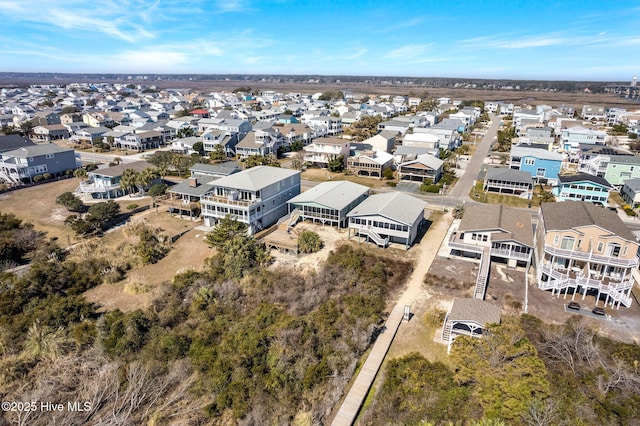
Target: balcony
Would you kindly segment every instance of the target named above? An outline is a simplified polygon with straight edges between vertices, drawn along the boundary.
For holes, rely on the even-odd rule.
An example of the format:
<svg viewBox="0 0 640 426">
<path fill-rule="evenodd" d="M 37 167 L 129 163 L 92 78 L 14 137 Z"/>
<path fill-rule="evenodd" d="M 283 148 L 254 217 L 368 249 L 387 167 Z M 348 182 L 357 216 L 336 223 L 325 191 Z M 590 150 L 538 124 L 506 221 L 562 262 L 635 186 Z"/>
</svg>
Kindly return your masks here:
<svg viewBox="0 0 640 426">
<path fill-rule="evenodd" d="M 205 196 L 201 197 L 201 203 L 221 204 L 227 206 L 237 206 L 247 208 L 251 206 L 260 202 L 260 200 L 235 200 L 231 197 L 215 196 Z"/>
<path fill-rule="evenodd" d="M 79 186 L 80 192 L 85 193 L 100 193 L 112 191 L 121 189 L 120 184 L 107 184 L 109 185 L 102 184 L 98 184 L 91 182 L 81 182 Z"/>
<path fill-rule="evenodd" d="M 625 291 L 633 287 L 634 279 L 631 273 L 627 274 L 627 278 L 623 280 L 621 276 L 613 276 L 606 275 L 600 278 L 589 277 L 585 277 L 580 268 L 560 269 L 553 267 L 550 263 L 539 265 L 541 272 L 556 281 L 540 282 L 540 287 L 546 290 L 554 288 L 558 290 L 564 289 L 568 287 L 574 287 L 579 286 L 588 289 L 597 289 L 606 293 L 620 292 Z"/>
<path fill-rule="evenodd" d="M 460 234 L 457 233 L 452 235 L 448 243 L 450 248 L 463 251 L 475 253 L 482 253 L 485 248 L 487 248 L 489 243 L 485 242 L 484 244 L 473 244 L 465 242 L 460 239 Z M 529 261 L 531 257 L 531 252 L 529 253 L 518 252 L 512 249 L 507 249 L 492 247 L 491 246 L 489 255 L 502 258 L 514 259 L 524 261 Z"/>
<path fill-rule="evenodd" d="M 551 246 L 545 245 L 544 252 L 555 256 L 571 259 L 605 264 L 627 268 L 633 267 L 634 268 L 638 266 L 638 258 L 634 257 L 633 259 L 627 259 L 616 257 L 598 255 L 591 252 L 585 252 L 555 248 Z"/>
<path fill-rule="evenodd" d="M 303 159 L 305 162 L 318 163 L 328 163 L 333 156 L 334 155 L 328 155 L 324 154 L 326 155 L 304 155 Z"/>
<path fill-rule="evenodd" d="M 337 155 L 341 153 L 341 146 L 331 145 L 317 145 L 312 143 L 304 148 L 304 151 L 312 153 L 319 153 L 329 155 Z"/>
</svg>

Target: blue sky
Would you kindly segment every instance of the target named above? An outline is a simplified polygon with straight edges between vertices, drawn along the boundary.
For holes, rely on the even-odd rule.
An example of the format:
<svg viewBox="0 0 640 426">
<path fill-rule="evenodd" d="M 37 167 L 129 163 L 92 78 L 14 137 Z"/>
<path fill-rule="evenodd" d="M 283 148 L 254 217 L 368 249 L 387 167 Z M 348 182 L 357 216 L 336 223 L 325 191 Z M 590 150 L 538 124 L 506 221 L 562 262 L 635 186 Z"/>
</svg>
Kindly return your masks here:
<svg viewBox="0 0 640 426">
<path fill-rule="evenodd" d="M 597 1 L 461 0 L 451 2 L 427 0 L 421 1 L 303 1 L 121 0 L 0 0 L 0 71 L 39 72 L 138 73 L 244 73 L 420 76 L 572 80 L 627 81 L 640 73 L 640 0 Z"/>
</svg>

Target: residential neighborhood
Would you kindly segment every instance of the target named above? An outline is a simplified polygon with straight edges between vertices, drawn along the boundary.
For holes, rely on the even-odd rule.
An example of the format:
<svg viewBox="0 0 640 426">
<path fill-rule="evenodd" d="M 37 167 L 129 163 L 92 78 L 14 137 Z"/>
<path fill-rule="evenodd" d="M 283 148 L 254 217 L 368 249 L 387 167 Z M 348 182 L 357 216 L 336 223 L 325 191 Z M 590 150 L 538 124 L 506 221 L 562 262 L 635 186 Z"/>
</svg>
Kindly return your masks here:
<svg viewBox="0 0 640 426">
<path fill-rule="evenodd" d="M 228 283 L 198 290 L 195 299 L 211 301 L 228 291 L 219 286 L 242 281 L 250 293 L 262 284 L 251 279 L 248 271 L 278 274 L 290 267 L 301 280 L 334 280 L 332 273 L 317 268 L 346 246 L 368 261 L 386 258 L 358 276 L 395 276 L 391 269 L 408 259 L 406 287 L 388 306 L 384 324 L 390 337 L 372 342 L 372 358 L 383 360 L 388 351 L 408 338 L 404 330 L 433 314 L 427 340 L 436 345 L 438 356 L 455 356 L 460 341 L 490 337 L 493 328 L 515 314 L 533 314 L 552 324 L 578 316 L 626 339 L 640 338 L 637 327 L 626 326 L 640 320 L 640 311 L 635 292 L 640 291 L 639 248 L 640 166 L 638 109 L 588 105 L 475 101 L 346 91 L 317 93 L 258 90 L 210 91 L 160 88 L 148 82 L 121 83 L 34 84 L 28 88 L 0 88 L 0 175 L 2 195 L 66 186 L 67 191 L 56 194 L 56 214 L 70 247 L 95 238 L 96 247 L 112 238 L 130 239 L 134 229 L 161 220 L 163 225 L 145 236 L 170 228 L 171 238 L 153 237 L 157 248 L 170 242 L 188 255 L 172 262 L 172 270 L 200 274 L 203 263 Z M 91 212 L 112 202 L 127 210 L 109 221 L 97 222 Z M 113 306 L 141 298 L 119 290 Z M 341 269 L 354 266 L 353 254 L 342 254 Z M 336 405 L 333 418 L 340 419 L 343 407 Z M 412 317 L 414 309 L 422 318 Z"/>
</svg>

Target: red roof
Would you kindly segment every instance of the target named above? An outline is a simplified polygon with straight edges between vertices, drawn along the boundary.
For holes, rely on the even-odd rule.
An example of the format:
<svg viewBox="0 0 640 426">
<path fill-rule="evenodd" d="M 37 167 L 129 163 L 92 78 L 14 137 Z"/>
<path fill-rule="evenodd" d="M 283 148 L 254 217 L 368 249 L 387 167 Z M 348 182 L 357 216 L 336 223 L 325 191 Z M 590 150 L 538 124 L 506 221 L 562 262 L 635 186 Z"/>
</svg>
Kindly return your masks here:
<svg viewBox="0 0 640 426">
<path fill-rule="evenodd" d="M 195 109 L 197 110 L 190 111 L 190 114 L 204 115 L 208 115 L 209 113 L 209 111 L 202 109 Z"/>
</svg>

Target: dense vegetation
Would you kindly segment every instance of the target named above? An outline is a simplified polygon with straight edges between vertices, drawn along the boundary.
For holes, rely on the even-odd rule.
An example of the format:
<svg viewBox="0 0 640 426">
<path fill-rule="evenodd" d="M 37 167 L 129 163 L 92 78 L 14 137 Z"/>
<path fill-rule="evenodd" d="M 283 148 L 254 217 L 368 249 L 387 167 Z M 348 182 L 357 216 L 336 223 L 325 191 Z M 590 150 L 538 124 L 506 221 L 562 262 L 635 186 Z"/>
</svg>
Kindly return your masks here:
<svg viewBox="0 0 640 426">
<path fill-rule="evenodd" d="M 179 273 L 149 308 L 124 313 L 118 310 L 101 313 L 81 296 L 84 291 L 105 281 L 104 273 L 116 267 L 98 246 L 87 247 L 70 254 L 51 246 L 36 255 L 28 273 L 21 277 L 3 275 L 0 296 L 0 396 L 5 400 L 91 400 L 90 412 L 30 413 L 28 424 L 77 424 L 110 420 L 116 424 L 172 423 L 193 424 L 205 423 L 286 424 L 302 418 L 315 423 L 326 422 L 362 355 L 381 326 L 387 295 L 403 283 L 411 268 L 407 263 L 384 259 L 348 245 L 338 247 L 315 274 L 302 276 L 290 270 L 269 270 L 257 267 L 267 261 L 260 245 L 246 235 L 244 227 L 227 217 L 226 224 L 206 237 L 215 250 L 204 271 Z M 127 228 L 126 234 L 136 235 L 137 245 L 118 250 L 139 256 L 142 263 L 152 262 L 162 238 L 155 232 L 143 225 Z M 7 412 L 5 421 L 18 421 L 18 412 Z"/>
<path fill-rule="evenodd" d="M 635 424 L 640 416 L 640 377 L 637 370 L 640 346 L 617 342 L 598 335 L 597 331 L 575 317 L 560 325 L 546 325 L 534 317 L 525 315 L 518 318 L 508 318 L 500 325 L 491 326 L 489 334 L 482 339 L 459 337 L 453 345 L 449 367 L 437 362 L 433 363 L 416 353 L 391 361 L 386 369 L 383 383 L 371 406 L 363 416 L 363 424 L 445 424 L 449 422 L 495 422 L 491 424 L 538 425 L 618 425 Z"/>
<path fill-rule="evenodd" d="M 0 212 L 0 271 L 9 268 L 16 266 L 23 262 L 23 257 L 36 249 L 38 245 L 42 242 L 42 235 L 34 230 L 32 224 L 24 222 L 12 214 L 4 214 Z"/>
</svg>

